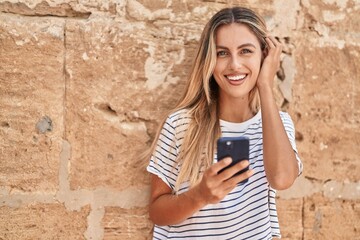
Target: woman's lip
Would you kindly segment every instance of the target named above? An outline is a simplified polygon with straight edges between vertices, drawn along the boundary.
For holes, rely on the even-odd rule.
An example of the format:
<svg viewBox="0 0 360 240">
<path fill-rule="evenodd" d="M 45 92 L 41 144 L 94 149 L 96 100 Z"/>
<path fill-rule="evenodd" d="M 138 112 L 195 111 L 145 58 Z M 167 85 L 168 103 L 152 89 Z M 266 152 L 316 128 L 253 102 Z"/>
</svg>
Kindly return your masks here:
<svg viewBox="0 0 360 240">
<path fill-rule="evenodd" d="M 243 79 L 239 80 L 231 80 L 226 77 L 227 80 L 231 85 L 236 86 L 240 85 L 245 82 L 246 78 L 247 80 L 247 74 Z"/>
<path fill-rule="evenodd" d="M 247 76 L 247 74 L 233 74 L 229 75 L 225 75 L 226 78 L 231 81 L 240 81 L 246 78 Z"/>
<path fill-rule="evenodd" d="M 241 82 L 249 75 L 245 74 L 238 74 L 234 75 L 225 75 L 225 77 L 228 81 L 233 82 Z"/>
</svg>

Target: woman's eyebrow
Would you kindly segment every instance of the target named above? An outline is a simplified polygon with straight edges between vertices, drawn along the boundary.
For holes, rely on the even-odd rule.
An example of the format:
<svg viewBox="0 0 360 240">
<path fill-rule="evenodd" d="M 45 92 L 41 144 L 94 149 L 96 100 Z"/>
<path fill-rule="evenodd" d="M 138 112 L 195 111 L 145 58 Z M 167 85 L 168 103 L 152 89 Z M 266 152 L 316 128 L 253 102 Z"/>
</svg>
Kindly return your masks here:
<svg viewBox="0 0 360 240">
<path fill-rule="evenodd" d="M 250 43 L 246 43 L 244 44 L 243 44 L 237 47 L 237 49 L 240 49 L 246 47 L 252 47 L 256 49 L 256 46 L 254 44 Z M 223 49 L 228 49 L 227 47 L 219 45 L 216 45 L 216 48 Z"/>
</svg>

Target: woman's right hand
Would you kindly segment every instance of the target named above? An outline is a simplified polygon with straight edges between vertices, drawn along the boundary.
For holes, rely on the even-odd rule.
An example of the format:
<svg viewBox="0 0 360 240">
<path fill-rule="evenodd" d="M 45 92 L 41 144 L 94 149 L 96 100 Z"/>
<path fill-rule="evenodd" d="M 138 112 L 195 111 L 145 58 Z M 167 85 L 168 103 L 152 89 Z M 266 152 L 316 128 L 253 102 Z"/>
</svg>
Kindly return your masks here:
<svg viewBox="0 0 360 240">
<path fill-rule="evenodd" d="M 194 215 L 198 211 L 208 204 L 214 204 L 220 202 L 237 184 L 253 175 L 253 170 L 249 170 L 241 174 L 234 176 L 235 174 L 249 165 L 249 161 L 242 161 L 220 173 L 218 172 L 231 164 L 231 158 L 224 158 L 223 160 L 214 164 L 205 171 L 200 182 L 188 191 L 178 195 L 173 194 L 171 188 L 161 179 L 157 175 L 152 175 L 151 195 L 150 199 L 149 212 L 150 219 L 156 224 L 161 226 L 166 225 L 172 225 L 177 224 Z"/>
<path fill-rule="evenodd" d="M 248 178 L 253 175 L 253 170 L 249 169 L 249 170 L 241 174 L 234 176 L 236 173 L 249 166 L 249 161 L 245 160 L 240 162 L 233 166 L 219 173 L 223 169 L 230 165 L 233 160 L 229 157 L 228 157 L 214 164 L 205 171 L 201 180 L 196 186 L 195 184 L 193 191 L 195 191 L 199 194 L 198 197 L 201 202 L 202 200 L 204 204 L 215 204 L 219 202 L 231 191 L 237 186 L 237 184 Z"/>
</svg>

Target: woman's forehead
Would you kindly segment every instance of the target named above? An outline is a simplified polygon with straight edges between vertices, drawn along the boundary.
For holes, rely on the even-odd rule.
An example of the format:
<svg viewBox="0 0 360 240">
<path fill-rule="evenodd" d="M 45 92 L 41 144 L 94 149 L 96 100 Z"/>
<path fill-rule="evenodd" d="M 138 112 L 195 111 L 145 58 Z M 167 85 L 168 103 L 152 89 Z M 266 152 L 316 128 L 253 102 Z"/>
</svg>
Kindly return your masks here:
<svg viewBox="0 0 360 240">
<path fill-rule="evenodd" d="M 250 43 L 256 46 L 261 46 L 257 37 L 254 33 L 247 25 L 239 23 L 230 23 L 232 24 L 223 25 L 218 28 L 215 34 L 216 45 L 226 46 L 229 45 L 241 45 L 245 44 Z"/>
</svg>

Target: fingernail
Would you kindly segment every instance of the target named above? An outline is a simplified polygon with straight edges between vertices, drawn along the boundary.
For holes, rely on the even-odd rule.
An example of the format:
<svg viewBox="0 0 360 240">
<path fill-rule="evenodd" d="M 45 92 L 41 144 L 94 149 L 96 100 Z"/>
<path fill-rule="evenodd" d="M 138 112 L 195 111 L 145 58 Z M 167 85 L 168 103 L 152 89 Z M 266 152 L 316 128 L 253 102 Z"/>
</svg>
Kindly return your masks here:
<svg viewBox="0 0 360 240">
<path fill-rule="evenodd" d="M 230 164 L 232 161 L 232 159 L 231 158 L 228 158 L 224 159 L 224 160 L 226 164 Z"/>
</svg>

